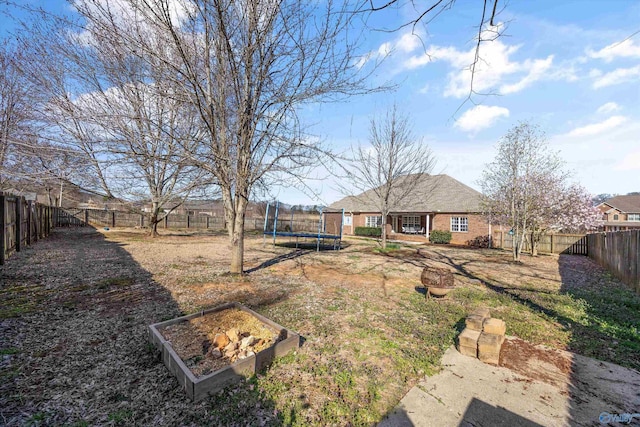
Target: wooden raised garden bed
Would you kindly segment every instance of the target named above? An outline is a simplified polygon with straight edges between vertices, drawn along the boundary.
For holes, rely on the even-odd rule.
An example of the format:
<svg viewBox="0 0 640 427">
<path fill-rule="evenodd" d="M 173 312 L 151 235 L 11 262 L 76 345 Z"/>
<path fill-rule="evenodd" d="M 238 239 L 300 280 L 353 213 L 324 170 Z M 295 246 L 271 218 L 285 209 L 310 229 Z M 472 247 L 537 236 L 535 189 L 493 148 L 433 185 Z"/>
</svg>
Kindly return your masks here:
<svg viewBox="0 0 640 427">
<path fill-rule="evenodd" d="M 270 364 L 273 359 L 299 347 L 300 338 L 298 334 L 283 327 L 238 303 L 231 303 L 190 315 L 181 317 L 149 326 L 149 340 L 160 351 L 163 362 L 193 401 L 197 401 L 227 386 L 259 371 Z"/>
</svg>

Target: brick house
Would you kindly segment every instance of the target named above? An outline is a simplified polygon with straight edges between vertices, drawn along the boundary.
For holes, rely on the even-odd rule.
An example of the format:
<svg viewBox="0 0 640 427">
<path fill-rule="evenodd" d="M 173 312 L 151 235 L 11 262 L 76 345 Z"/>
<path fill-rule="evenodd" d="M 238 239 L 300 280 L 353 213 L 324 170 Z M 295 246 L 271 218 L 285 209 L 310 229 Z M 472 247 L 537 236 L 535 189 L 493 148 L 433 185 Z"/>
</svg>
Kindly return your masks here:
<svg viewBox="0 0 640 427">
<path fill-rule="evenodd" d="M 419 183 L 404 200 L 392 207 L 391 212 L 387 219 L 387 234 L 390 239 L 412 237 L 416 240 L 427 239 L 432 230 L 447 230 L 452 232 L 452 244 L 464 244 L 476 238 L 490 236 L 490 226 L 480 212 L 481 193 L 445 174 L 428 176 Z M 343 228 L 343 235 L 353 235 L 356 227 L 365 226 L 379 227 L 382 223 L 382 218 L 377 211 L 374 192 L 370 190 L 359 195 L 346 197 L 330 205 L 328 210 L 333 211 L 344 209 L 345 213 Z M 327 223 L 336 223 L 331 216 L 340 214 L 325 213 Z"/>
<path fill-rule="evenodd" d="M 626 195 L 622 196 L 616 196 L 605 201 L 597 206 L 602 213 L 604 231 L 621 231 L 635 229 L 640 229 L 640 195 Z"/>
</svg>

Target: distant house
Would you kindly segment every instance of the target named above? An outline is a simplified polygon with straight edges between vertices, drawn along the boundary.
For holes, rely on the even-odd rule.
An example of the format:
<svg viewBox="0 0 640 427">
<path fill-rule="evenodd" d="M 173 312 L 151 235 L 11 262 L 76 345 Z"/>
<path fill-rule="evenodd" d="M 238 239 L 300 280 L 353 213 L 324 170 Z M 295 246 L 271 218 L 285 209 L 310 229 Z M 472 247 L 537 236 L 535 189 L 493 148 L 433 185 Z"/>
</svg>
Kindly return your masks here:
<svg viewBox="0 0 640 427">
<path fill-rule="evenodd" d="M 452 243 L 464 244 L 476 238 L 490 235 L 490 225 L 480 213 L 481 193 L 447 175 L 431 175 L 421 181 L 401 203 L 393 207 L 387 219 L 387 228 L 388 236 L 393 239 L 394 235 L 406 235 L 423 236 L 427 240 L 432 230 L 447 230 L 452 232 Z M 383 221 L 374 201 L 373 189 L 359 195 L 346 197 L 330 205 L 331 210 L 345 210 L 343 234 L 348 235 L 354 234 L 355 228 L 362 226 L 379 227 Z M 326 214 L 327 222 L 331 222 L 329 216 L 338 214 Z"/>
<path fill-rule="evenodd" d="M 604 222 L 603 226 L 605 231 L 621 231 L 640 228 L 640 195 L 625 195 L 623 196 L 616 196 L 605 201 L 597 206 L 602 213 Z"/>
</svg>

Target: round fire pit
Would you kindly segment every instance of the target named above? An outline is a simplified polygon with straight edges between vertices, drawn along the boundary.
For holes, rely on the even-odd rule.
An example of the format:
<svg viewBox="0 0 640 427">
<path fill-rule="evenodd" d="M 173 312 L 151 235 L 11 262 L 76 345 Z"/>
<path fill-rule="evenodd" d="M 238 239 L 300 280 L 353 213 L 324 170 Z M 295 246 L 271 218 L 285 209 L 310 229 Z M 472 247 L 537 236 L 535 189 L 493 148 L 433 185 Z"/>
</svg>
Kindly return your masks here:
<svg viewBox="0 0 640 427">
<path fill-rule="evenodd" d="M 426 296 L 427 299 L 433 296 L 443 297 L 455 288 L 453 273 L 449 270 L 444 268 L 428 267 L 428 266 L 423 269 L 421 276 L 421 281 L 427 291 Z"/>
</svg>

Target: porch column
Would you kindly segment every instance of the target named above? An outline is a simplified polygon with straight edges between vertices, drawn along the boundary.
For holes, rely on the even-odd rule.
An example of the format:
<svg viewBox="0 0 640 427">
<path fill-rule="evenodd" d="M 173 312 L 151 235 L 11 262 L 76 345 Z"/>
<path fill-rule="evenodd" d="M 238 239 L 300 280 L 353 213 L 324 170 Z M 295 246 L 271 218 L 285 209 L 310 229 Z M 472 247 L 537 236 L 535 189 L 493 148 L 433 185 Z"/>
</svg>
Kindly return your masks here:
<svg viewBox="0 0 640 427">
<path fill-rule="evenodd" d="M 428 213 L 426 216 L 426 220 L 425 235 L 427 239 L 429 238 L 430 216 Z"/>
</svg>

